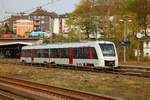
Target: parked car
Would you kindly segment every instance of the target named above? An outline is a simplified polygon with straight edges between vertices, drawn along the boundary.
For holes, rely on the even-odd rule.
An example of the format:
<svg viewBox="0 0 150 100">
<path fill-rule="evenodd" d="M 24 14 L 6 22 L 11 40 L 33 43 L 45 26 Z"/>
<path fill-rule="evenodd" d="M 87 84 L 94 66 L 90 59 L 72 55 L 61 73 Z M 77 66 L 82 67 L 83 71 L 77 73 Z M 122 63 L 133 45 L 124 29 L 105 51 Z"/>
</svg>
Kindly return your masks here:
<svg viewBox="0 0 150 100">
<path fill-rule="evenodd" d="M 48 38 L 50 35 L 46 32 L 38 31 L 36 32 L 31 32 L 29 35 L 29 37 L 35 37 L 44 38 Z"/>
<path fill-rule="evenodd" d="M 13 34 L 9 33 L 6 33 L 1 35 L 0 34 L 0 38 L 5 38 L 3 39 L 9 38 L 13 38 L 17 37 Z"/>
</svg>

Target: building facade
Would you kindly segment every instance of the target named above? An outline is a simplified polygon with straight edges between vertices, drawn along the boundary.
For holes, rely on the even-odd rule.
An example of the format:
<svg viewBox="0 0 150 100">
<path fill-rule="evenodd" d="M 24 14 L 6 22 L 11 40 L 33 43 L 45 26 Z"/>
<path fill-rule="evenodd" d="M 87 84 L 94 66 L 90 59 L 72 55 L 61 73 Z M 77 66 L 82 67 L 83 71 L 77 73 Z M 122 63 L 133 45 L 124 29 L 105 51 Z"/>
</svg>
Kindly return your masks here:
<svg viewBox="0 0 150 100">
<path fill-rule="evenodd" d="M 32 20 L 33 20 L 34 24 L 34 31 L 41 31 L 50 33 L 54 33 L 54 25 L 57 21 L 56 18 L 57 20 L 58 16 L 57 14 L 53 12 L 49 12 L 45 10 L 44 11 L 41 7 L 35 10 L 35 11 L 30 14 L 29 15 L 29 19 Z"/>
<path fill-rule="evenodd" d="M 143 46 L 143 57 L 149 58 L 150 60 L 150 37 L 144 37 L 141 39 Z"/>
<path fill-rule="evenodd" d="M 59 32 L 62 33 L 68 33 L 69 29 L 68 31 L 68 27 L 66 21 L 68 18 L 68 14 L 62 14 L 64 15 L 59 15 Z"/>
<path fill-rule="evenodd" d="M 50 35 L 55 34 L 64 33 L 68 33 L 68 25 L 67 27 L 66 22 L 68 15 L 69 14 L 59 15 L 58 15 L 54 12 L 48 12 L 48 11 L 43 9 L 40 7 L 38 8 L 34 11 L 28 15 L 24 16 L 23 15 L 17 16 L 12 16 L 9 18 L 3 21 L 2 20 L 3 24 L 3 26 L 6 22 L 9 27 L 9 29 L 15 32 L 17 32 L 17 35 L 20 36 L 25 36 L 25 34 L 26 32 L 35 31 L 35 32 L 38 31 L 46 32 L 50 34 Z M 28 20 L 32 21 L 33 25 L 32 27 L 32 25 L 28 23 L 30 25 L 27 25 L 27 23 L 23 21 L 23 20 L 30 21 Z M 18 20 L 22 20 L 21 22 L 18 22 Z M 27 29 L 25 29 L 26 26 Z M 16 28 L 17 25 L 17 30 Z M 24 24 L 24 28 L 23 27 Z M 23 31 L 24 30 L 24 33 Z"/>
<path fill-rule="evenodd" d="M 31 20 L 17 20 L 16 23 L 16 35 L 19 36 L 24 37 L 28 35 L 28 33 L 32 32 L 33 30 L 33 21 Z"/>
<path fill-rule="evenodd" d="M 13 16 L 15 15 L 12 16 L 9 18 L 3 21 L 2 22 L 3 25 L 7 24 L 8 25 L 10 30 L 16 32 L 16 21 L 22 19 L 27 20 L 28 18 L 28 16 L 24 16 L 20 15 L 19 17 L 19 15 Z"/>
</svg>

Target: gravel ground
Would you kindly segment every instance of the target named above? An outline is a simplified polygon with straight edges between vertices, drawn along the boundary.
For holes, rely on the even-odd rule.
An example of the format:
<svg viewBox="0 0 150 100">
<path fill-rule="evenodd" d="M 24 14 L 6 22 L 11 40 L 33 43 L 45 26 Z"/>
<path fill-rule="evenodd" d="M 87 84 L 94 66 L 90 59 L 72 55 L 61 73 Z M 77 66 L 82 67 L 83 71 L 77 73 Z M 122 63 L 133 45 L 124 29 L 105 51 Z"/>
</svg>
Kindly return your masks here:
<svg viewBox="0 0 150 100">
<path fill-rule="evenodd" d="M 34 66 L 34 67 L 29 66 L 15 65 L 4 64 L 0 64 L 0 76 L 5 76 L 10 77 L 27 80 L 31 81 L 45 84 L 49 85 L 53 85 L 62 87 L 66 87 L 71 88 L 78 89 L 86 91 L 98 93 L 111 96 L 120 97 L 124 98 L 128 100 L 150 100 L 150 79 L 130 76 L 117 75 L 101 73 L 88 72 L 84 71 L 66 70 L 65 69 L 51 68 L 38 67 Z"/>
</svg>

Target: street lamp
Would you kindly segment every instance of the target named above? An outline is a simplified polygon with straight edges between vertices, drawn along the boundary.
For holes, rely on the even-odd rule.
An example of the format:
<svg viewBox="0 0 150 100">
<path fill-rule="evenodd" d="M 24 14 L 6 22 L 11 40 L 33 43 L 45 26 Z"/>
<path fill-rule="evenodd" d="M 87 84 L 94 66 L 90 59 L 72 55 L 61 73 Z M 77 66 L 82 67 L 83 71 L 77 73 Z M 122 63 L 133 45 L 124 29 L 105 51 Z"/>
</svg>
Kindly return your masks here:
<svg viewBox="0 0 150 100">
<path fill-rule="evenodd" d="M 132 20 L 128 19 L 128 17 L 126 15 L 124 19 L 120 19 L 121 22 L 124 22 L 124 28 L 123 39 L 124 37 L 123 41 L 125 42 L 126 40 L 126 36 L 128 32 L 127 33 L 128 29 L 128 22 L 132 22 Z M 126 63 L 126 46 L 124 46 L 124 54 L 123 52 L 124 56 L 124 63 Z"/>
</svg>

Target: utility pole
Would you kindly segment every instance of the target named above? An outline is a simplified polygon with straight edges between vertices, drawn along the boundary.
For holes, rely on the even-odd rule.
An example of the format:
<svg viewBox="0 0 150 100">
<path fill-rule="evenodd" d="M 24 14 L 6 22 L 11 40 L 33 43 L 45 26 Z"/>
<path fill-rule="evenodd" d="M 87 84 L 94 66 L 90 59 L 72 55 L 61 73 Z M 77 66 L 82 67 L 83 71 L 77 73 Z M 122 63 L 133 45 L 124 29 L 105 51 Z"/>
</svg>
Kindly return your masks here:
<svg viewBox="0 0 150 100">
<path fill-rule="evenodd" d="M 125 17 L 124 22 L 124 36 L 123 34 L 124 38 L 124 43 L 126 40 L 127 28 L 127 19 Z M 126 46 L 124 46 L 124 63 L 126 63 Z"/>
<path fill-rule="evenodd" d="M 124 19 L 119 20 L 124 23 L 124 27 L 123 40 L 124 44 L 127 40 L 126 37 L 127 39 L 128 29 L 128 22 L 131 22 L 133 20 L 129 20 L 127 15 L 126 17 L 125 15 Z M 124 54 L 123 58 L 125 58 L 123 60 L 125 64 L 126 62 L 126 46 L 124 46 L 123 56 Z"/>
</svg>

